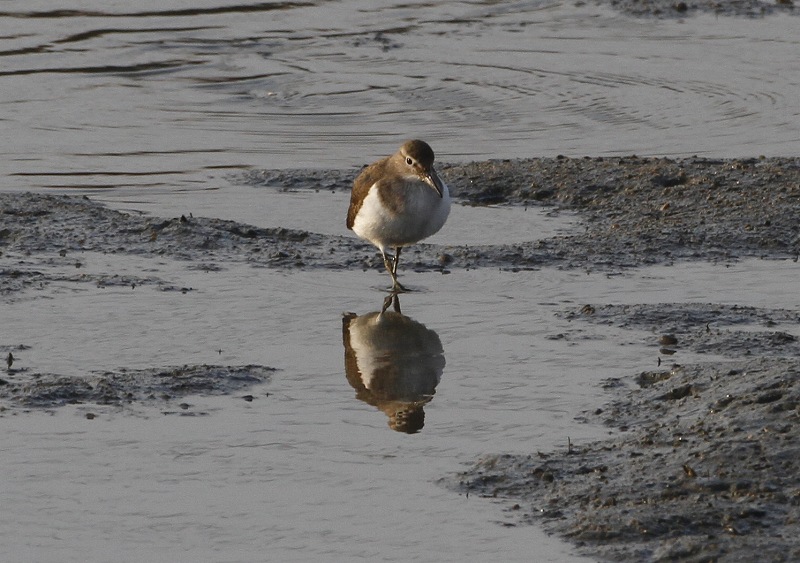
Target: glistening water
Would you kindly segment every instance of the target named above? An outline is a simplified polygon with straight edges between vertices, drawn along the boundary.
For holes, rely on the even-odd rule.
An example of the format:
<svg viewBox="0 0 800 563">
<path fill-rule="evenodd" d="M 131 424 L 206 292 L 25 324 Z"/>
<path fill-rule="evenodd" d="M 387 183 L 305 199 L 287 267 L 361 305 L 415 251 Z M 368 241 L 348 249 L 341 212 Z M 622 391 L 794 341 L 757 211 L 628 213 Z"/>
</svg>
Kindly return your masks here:
<svg viewBox="0 0 800 563">
<path fill-rule="evenodd" d="M 39 372 L 89 376 L 96 371 L 196 364 L 261 364 L 278 368 L 270 381 L 241 395 L 187 398 L 185 407 L 171 403 L 107 407 L 72 405 L 46 411 L 5 410 L 0 438 L 0 559 L 47 561 L 307 561 L 311 560 L 566 561 L 574 559 L 568 547 L 532 528 L 518 528 L 503 504 L 455 495 L 435 482 L 483 453 L 547 451 L 602 436 L 605 430 L 574 421 L 581 412 L 603 405 L 602 379 L 632 375 L 657 364 L 658 336 L 570 323 L 555 314 L 591 303 L 723 302 L 772 307 L 791 305 L 797 292 L 795 263 L 755 261 L 654 267 L 618 275 L 549 269 L 516 273 L 487 270 L 402 275 L 422 291 L 401 297 L 402 313 L 438 337 L 445 364 L 435 378 L 420 373 L 420 384 L 393 396 L 382 395 L 375 379 L 348 378 L 342 313 L 365 315 L 381 309 L 385 273 L 328 271 L 279 272 L 232 262 L 210 272 L 171 259 L 54 251 L 46 271 L 64 279 L 47 287 L 2 299 L 0 346 L 26 344 L 15 365 Z M 443 161 L 533 156 L 614 154 L 748 156 L 798 153 L 798 40 L 795 17 L 633 19 L 598 6 L 537 2 L 153 2 L 15 2 L 0 5 L 0 172 L 3 190 L 65 190 L 167 218 L 186 213 L 342 235 L 346 194 L 285 193 L 237 183 L 236 173 L 250 168 L 353 168 L 391 152 L 406 137 L 427 138 Z M 577 226 L 569 216 L 549 217 L 537 210 L 457 208 L 434 244 L 473 244 L 536 239 Z M 75 279 L 77 259 L 82 272 L 157 276 L 192 292 L 162 292 L 156 287 L 101 287 Z M 414 394 L 425 415 L 422 429 L 413 436 L 390 429 L 388 411 Z M 1 264 L 24 268 L 26 257 L 4 253 Z"/>
<path fill-rule="evenodd" d="M 602 7 L 541 1 L 479 2 L 256 2 L 240 0 L 105 2 L 98 0 L 71 1 L 54 8 L 49 1 L 7 1 L 0 9 L 0 109 L 3 121 L 3 172 L 8 187 L 72 186 L 198 188 L 239 167 L 356 167 L 394 151 L 402 139 L 418 136 L 431 142 L 440 160 L 621 154 L 743 156 L 796 154 L 800 140 L 800 67 L 796 17 L 738 18 L 703 15 L 684 19 L 630 18 Z"/>
</svg>

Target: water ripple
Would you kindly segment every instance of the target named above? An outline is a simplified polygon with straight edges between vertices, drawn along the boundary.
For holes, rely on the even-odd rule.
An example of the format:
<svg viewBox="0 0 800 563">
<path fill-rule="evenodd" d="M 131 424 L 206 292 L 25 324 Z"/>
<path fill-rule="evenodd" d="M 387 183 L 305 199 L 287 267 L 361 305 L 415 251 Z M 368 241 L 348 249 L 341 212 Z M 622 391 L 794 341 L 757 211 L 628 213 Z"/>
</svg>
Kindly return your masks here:
<svg viewBox="0 0 800 563">
<path fill-rule="evenodd" d="M 184 169 L 180 182 L 208 182 L 210 167 L 356 166 L 392 150 L 403 137 L 422 136 L 434 142 L 441 159 L 463 159 L 565 154 L 784 154 L 798 148 L 797 51 L 800 47 L 791 18 L 664 21 L 628 19 L 596 7 L 565 6 L 547 2 L 375 3 L 353 0 L 346 7 L 330 2 L 214 3 L 189 8 L 146 2 L 133 10 L 110 10 L 98 0 L 89 0 L 74 8 L 0 12 L 0 19 L 17 29 L 1 38 L 0 102 L 8 138 L 17 141 L 6 150 L 16 185 L 37 186 L 37 173 L 120 169 L 139 171 Z M 173 175 L 164 175 L 165 186 L 175 181 Z"/>
</svg>

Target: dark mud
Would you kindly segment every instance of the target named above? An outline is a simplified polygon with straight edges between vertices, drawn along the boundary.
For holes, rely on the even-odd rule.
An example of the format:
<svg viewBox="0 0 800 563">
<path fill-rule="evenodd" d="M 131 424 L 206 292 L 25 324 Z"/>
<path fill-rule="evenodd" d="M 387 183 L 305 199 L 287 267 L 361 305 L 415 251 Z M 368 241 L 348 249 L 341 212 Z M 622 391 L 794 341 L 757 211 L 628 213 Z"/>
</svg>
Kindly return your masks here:
<svg viewBox="0 0 800 563">
<path fill-rule="evenodd" d="M 587 307 L 564 314 L 572 318 L 650 332 L 653 344 L 721 356 L 725 359 L 708 363 L 669 366 L 605 382 L 613 398 L 608 405 L 583 415 L 586 422 L 603 423 L 614 430 L 610 439 L 590 444 L 573 444 L 561 451 L 520 456 L 489 455 L 447 484 L 466 494 L 514 499 L 510 511 L 522 522 L 537 523 L 575 543 L 581 552 L 601 560 L 628 561 L 800 561 L 800 356 L 796 337 L 784 331 L 798 329 L 798 312 L 706 304 L 659 305 Z"/>
<path fill-rule="evenodd" d="M 443 169 L 443 175 L 458 188 L 456 193 L 468 201 L 478 204 L 552 205 L 578 212 L 584 221 L 585 232 L 519 245 L 517 256 L 507 255 L 508 263 L 534 266 L 544 255 L 566 267 L 621 268 L 686 259 L 725 260 L 747 257 L 779 258 L 796 257 L 800 251 L 800 225 L 791 217 L 800 207 L 800 159 L 759 159 L 713 160 L 699 158 L 663 159 L 630 157 L 626 158 L 548 159 L 475 163 Z"/>
<path fill-rule="evenodd" d="M 314 265 L 331 266 L 333 260 L 325 260 L 322 246 L 328 251 L 335 250 L 336 243 L 347 246 L 346 241 L 327 241 L 321 235 L 282 228 L 261 228 L 213 218 L 193 218 L 190 213 L 175 218 L 161 218 L 112 210 L 85 197 L 55 196 L 30 193 L 0 194 L 0 215 L 2 222 L 0 233 L 0 250 L 28 255 L 57 252 L 63 257 L 71 253 L 84 251 L 166 257 L 192 261 L 196 268 L 216 268 L 214 260 L 244 260 L 267 266 L 300 267 L 306 265 L 306 260 Z"/>
<path fill-rule="evenodd" d="M 595 3 L 602 5 L 607 5 L 627 15 L 639 17 L 680 18 L 704 13 L 722 16 L 759 17 L 774 15 L 794 15 L 800 13 L 795 9 L 794 0 L 763 1 L 759 0 L 601 0 Z"/>
<path fill-rule="evenodd" d="M 32 373 L 24 368 L 15 369 L 8 358 L 25 352 L 25 346 L 0 347 L 8 366 L 5 372 L 0 371 L 0 401 L 12 406 L 33 409 L 51 409 L 69 404 L 84 404 L 98 406 L 155 405 L 168 413 L 175 412 L 192 415 L 200 414 L 189 403 L 176 401 L 192 396 L 213 395 L 225 395 L 244 391 L 258 384 L 268 381 L 275 369 L 258 365 L 236 366 L 200 365 L 133 370 L 124 368 L 116 371 L 92 372 L 82 376 L 63 376 L 55 374 Z M 243 395 L 246 400 L 253 400 L 253 395 Z M 0 411 L 8 409 L 3 406 Z"/>
<path fill-rule="evenodd" d="M 0 296 L 5 296 L 9 301 L 14 299 L 14 294 L 28 289 L 41 290 L 46 288 L 51 282 L 90 283 L 100 288 L 117 287 L 128 287 L 134 289 L 141 286 L 153 286 L 162 291 L 180 291 L 184 293 L 191 291 L 191 288 L 178 286 L 168 281 L 152 276 L 138 276 L 114 274 L 100 274 L 78 273 L 69 275 L 64 273 L 47 273 L 27 268 L 33 261 L 29 258 L 25 260 L 18 260 L 14 267 L 0 268 Z M 56 260 L 46 257 L 42 257 L 34 262 L 40 266 L 44 265 L 53 266 L 66 264 L 66 260 Z M 83 266 L 79 259 L 65 265 L 74 267 L 78 271 Z"/>
</svg>

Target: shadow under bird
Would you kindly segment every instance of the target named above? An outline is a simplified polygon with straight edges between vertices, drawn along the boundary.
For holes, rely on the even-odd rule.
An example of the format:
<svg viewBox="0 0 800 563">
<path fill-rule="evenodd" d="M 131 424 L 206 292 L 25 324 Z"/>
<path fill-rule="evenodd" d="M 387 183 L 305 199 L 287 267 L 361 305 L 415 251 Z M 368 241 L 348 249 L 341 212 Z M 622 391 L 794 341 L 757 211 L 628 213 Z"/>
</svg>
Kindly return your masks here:
<svg viewBox="0 0 800 563">
<path fill-rule="evenodd" d="M 425 141 L 411 140 L 404 143 L 394 155 L 382 159 L 366 167 L 354 181 L 347 218 L 347 227 L 355 232 L 359 237 L 372 243 L 380 250 L 387 270 L 392 277 L 392 292 L 407 291 L 397 280 L 397 269 L 402 248 L 420 241 L 438 232 L 447 220 L 451 203 L 448 187 L 438 176 L 433 166 L 435 153 Z M 388 250 L 394 250 L 394 255 L 387 254 Z"/>
</svg>

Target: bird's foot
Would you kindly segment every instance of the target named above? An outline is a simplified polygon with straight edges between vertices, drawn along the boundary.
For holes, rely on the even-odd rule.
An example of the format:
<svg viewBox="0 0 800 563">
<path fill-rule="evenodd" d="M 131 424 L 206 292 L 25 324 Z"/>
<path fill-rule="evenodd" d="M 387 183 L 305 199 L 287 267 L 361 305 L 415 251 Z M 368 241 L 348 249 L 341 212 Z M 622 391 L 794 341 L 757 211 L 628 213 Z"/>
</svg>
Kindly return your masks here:
<svg viewBox="0 0 800 563">
<path fill-rule="evenodd" d="M 394 280 L 393 278 L 393 283 L 392 287 L 389 291 L 393 294 L 402 293 L 406 293 L 410 291 L 409 289 L 404 286 L 395 278 Z"/>
</svg>

